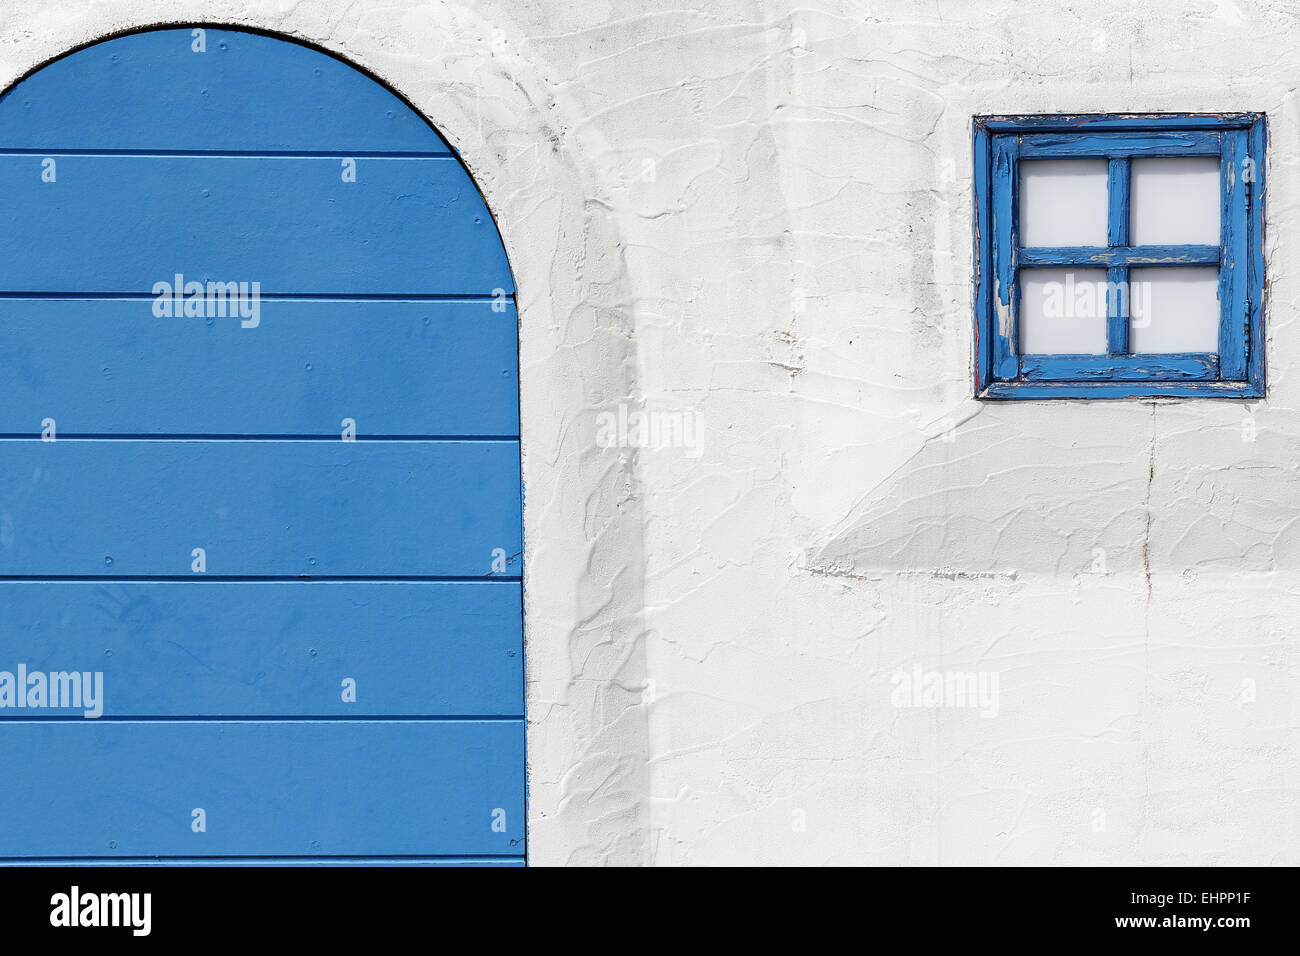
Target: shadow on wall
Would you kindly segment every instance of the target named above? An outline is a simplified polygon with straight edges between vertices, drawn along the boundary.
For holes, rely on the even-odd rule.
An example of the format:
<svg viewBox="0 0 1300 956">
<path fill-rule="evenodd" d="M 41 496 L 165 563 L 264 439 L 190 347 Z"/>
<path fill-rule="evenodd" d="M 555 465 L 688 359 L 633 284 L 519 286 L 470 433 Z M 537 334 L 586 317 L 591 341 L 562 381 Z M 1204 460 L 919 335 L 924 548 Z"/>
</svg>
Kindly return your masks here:
<svg viewBox="0 0 1300 956">
<path fill-rule="evenodd" d="M 1004 403 L 983 405 L 968 421 L 932 438 L 866 496 L 810 562 L 815 571 L 844 576 L 903 573 L 964 577 L 1114 573 L 1176 573 L 1189 569 L 1260 572 L 1300 567 L 1300 438 L 1291 417 L 1235 402 L 1194 401 L 1181 403 Z"/>
</svg>

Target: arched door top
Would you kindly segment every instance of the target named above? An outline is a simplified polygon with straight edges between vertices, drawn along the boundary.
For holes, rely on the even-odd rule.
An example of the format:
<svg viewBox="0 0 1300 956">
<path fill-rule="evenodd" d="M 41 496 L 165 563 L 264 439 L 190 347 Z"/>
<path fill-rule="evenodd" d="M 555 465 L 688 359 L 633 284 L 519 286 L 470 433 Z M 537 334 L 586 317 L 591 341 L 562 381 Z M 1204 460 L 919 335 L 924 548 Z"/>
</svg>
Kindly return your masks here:
<svg viewBox="0 0 1300 956">
<path fill-rule="evenodd" d="M 67 54 L 32 72 L 0 98 L 0 149 L 27 148 L 54 150 L 88 142 L 102 149 L 204 151 L 223 149 L 256 152 L 372 152 L 453 155 L 441 136 L 407 104 L 379 82 L 336 57 L 290 40 L 225 28 L 192 27 L 138 32 L 100 41 Z"/>
</svg>

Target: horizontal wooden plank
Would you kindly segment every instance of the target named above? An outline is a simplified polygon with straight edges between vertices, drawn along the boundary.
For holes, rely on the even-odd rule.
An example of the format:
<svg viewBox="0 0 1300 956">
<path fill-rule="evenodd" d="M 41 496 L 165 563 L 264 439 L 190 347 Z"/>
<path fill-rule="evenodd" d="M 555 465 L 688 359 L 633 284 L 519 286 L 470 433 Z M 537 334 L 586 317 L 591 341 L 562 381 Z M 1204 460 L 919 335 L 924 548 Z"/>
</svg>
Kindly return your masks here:
<svg viewBox="0 0 1300 956">
<path fill-rule="evenodd" d="M 60 434 L 341 435 L 345 417 L 353 420 L 358 437 L 390 435 L 441 436 L 518 435 L 517 318 L 513 301 L 263 300 L 257 328 L 242 328 L 238 318 L 156 318 L 152 299 L 0 299 L 0 434 L 38 434 L 49 417 Z"/>
<path fill-rule="evenodd" d="M 1174 125 L 1184 129 L 1227 129 L 1248 127 L 1264 116 L 1260 113 L 1110 113 L 1106 114 L 1024 114 L 978 115 L 974 117 L 974 123 L 993 132 L 1102 130 L 1133 131 L 1148 130 L 1163 131 Z"/>
<path fill-rule="evenodd" d="M 1000 381 L 992 383 L 977 396 L 988 399 L 1045 400 L 1070 399 L 1196 398 L 1219 398 L 1239 400 L 1263 397 L 1263 387 L 1254 383 L 1213 381 L 1196 382 L 1063 382 Z"/>
<path fill-rule="evenodd" d="M 1020 155 L 1022 159 L 1093 157 L 1125 158 L 1151 156 L 1167 157 L 1188 156 L 1220 156 L 1221 142 L 1219 132 L 1181 131 L 1177 132 L 1121 132 L 1069 134 L 1053 133 L 1035 133 L 1021 136 Z"/>
<path fill-rule="evenodd" d="M 40 155 L 0 155 L 0 195 L 5 196 L 3 228 L 0 232 L 0 292 L 110 292 L 155 295 L 157 283 L 194 282 L 257 282 L 263 294 L 404 295 L 488 295 L 514 292 L 509 269 L 494 223 L 472 181 L 454 158 L 357 159 L 356 182 L 343 182 L 338 158 L 103 155 L 55 155 L 57 181 L 42 182 Z"/>
<path fill-rule="evenodd" d="M 391 91 L 335 57 L 292 42 L 235 30 L 206 28 L 202 52 L 197 52 L 191 28 L 141 32 L 89 46 L 47 65 L 0 98 L 0 147 L 206 150 L 217 149 L 315 151 L 450 151 L 428 124 Z"/>
<path fill-rule="evenodd" d="M 0 581 L 0 672 L 25 692 L 30 685 L 17 679 L 19 666 L 28 674 L 81 673 L 77 685 L 59 684 L 61 693 L 37 698 L 42 707 L 19 707 L 0 693 L 0 719 L 164 717 L 457 716 L 523 716 L 521 586 L 518 581 L 448 582 L 246 582 L 184 580 L 176 581 Z M 57 684 L 43 675 L 37 683 Z"/>
<path fill-rule="evenodd" d="M 497 867 L 520 868 L 527 866 L 524 856 L 436 857 L 414 857 L 390 856 L 386 857 L 144 857 L 109 859 L 97 857 L 23 859 L 2 861 L 5 866 L 46 867 L 84 866 L 89 867 L 170 867 L 174 866 L 221 867 L 341 867 Z"/>
<path fill-rule="evenodd" d="M 496 556 L 508 561 L 505 573 L 519 574 L 521 546 L 519 445 L 514 441 L 215 441 L 12 439 L 0 441 L 0 575 L 191 575 L 193 549 L 205 548 L 206 574 L 276 576 L 488 576 Z"/>
<path fill-rule="evenodd" d="M 1172 353 L 1168 354 L 1132 354 L 1123 356 L 1026 354 L 1020 357 L 1021 375 L 1024 379 L 1054 381 L 1141 381 L 1158 380 L 1209 381 L 1217 378 L 1219 370 L 1218 357 L 1213 353 Z"/>
<path fill-rule="evenodd" d="M 1018 254 L 1018 264 L 1023 267 L 1081 266 L 1090 267 L 1110 267 L 1152 265 L 1218 265 L 1220 258 L 1219 246 L 1203 245 L 1186 245 L 1164 246 L 1145 245 L 1125 247 L 1020 247 Z"/>
<path fill-rule="evenodd" d="M 524 722 L 432 721 L 161 722 L 47 721 L 7 723 L 3 728 L 6 782 L 0 789 L 0 858 L 34 857 L 460 855 L 522 853 L 524 830 Z M 193 832 L 195 809 L 204 811 L 206 832 Z"/>
</svg>

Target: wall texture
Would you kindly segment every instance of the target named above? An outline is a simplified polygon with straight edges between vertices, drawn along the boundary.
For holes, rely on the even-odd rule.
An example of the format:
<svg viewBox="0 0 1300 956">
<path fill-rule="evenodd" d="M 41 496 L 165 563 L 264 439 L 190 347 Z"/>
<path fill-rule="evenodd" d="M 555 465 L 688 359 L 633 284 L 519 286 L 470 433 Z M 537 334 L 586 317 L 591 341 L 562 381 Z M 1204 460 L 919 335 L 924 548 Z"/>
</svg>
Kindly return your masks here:
<svg viewBox="0 0 1300 956">
<path fill-rule="evenodd" d="M 694 10 L 649 1 L 424 3 L 399 0 L 7 0 L 0 14 L 0 81 L 7 82 L 71 46 L 129 27 L 194 20 L 258 26 L 320 44 L 375 72 L 409 98 L 465 156 L 499 222 L 519 285 L 525 488 L 531 849 L 533 863 L 1251 864 L 1300 862 L 1300 677 L 1295 620 L 1300 608 L 1300 328 L 1291 320 L 1300 199 L 1300 14 L 1284 3 L 1201 0 L 1037 4 L 721 0 Z M 970 117 L 974 112 L 1266 110 L 1270 121 L 1267 400 L 980 404 L 971 399 Z M 972 704 L 907 692 L 917 677 L 970 677 L 986 694 Z"/>
</svg>

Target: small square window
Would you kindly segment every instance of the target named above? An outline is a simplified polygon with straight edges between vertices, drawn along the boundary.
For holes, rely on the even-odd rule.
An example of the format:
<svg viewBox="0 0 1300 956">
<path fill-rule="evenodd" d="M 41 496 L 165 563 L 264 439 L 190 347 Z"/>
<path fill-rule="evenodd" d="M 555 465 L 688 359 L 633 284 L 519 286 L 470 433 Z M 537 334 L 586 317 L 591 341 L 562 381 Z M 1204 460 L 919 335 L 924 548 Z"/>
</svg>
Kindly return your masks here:
<svg viewBox="0 0 1300 956">
<path fill-rule="evenodd" d="M 1263 326 L 1264 117 L 1260 114 L 1118 115 L 978 117 L 974 121 L 975 241 L 975 390 L 985 398 L 1259 397 L 1264 394 Z"/>
</svg>

